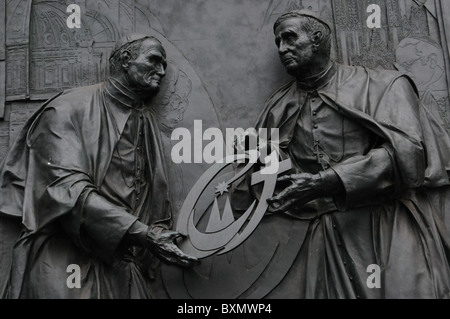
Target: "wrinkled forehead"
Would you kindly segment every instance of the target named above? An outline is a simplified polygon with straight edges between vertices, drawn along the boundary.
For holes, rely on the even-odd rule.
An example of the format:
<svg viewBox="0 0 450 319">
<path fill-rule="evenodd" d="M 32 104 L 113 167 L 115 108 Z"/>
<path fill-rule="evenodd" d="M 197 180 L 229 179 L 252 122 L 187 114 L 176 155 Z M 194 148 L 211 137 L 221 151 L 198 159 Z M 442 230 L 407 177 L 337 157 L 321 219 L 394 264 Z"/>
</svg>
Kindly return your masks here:
<svg viewBox="0 0 450 319">
<path fill-rule="evenodd" d="M 150 39 L 145 39 L 142 43 L 140 50 L 141 53 L 146 54 L 155 54 L 156 52 L 160 53 L 163 57 L 166 57 L 166 52 L 161 43 L 158 41 L 154 39 L 148 38 Z"/>
<path fill-rule="evenodd" d="M 298 33 L 303 32 L 305 32 L 301 27 L 305 21 L 305 19 L 301 17 L 291 17 L 284 20 L 278 25 L 274 31 L 275 35 L 277 37 L 281 35 L 281 33 L 289 31 Z"/>
</svg>

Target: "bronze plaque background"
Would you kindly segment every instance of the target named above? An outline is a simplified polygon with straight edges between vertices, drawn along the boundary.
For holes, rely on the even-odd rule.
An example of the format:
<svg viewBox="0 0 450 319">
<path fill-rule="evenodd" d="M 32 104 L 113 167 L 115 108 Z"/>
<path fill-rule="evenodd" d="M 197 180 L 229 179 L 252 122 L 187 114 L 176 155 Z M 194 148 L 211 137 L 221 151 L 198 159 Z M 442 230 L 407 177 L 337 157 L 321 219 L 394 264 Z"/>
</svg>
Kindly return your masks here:
<svg viewBox="0 0 450 319">
<path fill-rule="evenodd" d="M 326 20 L 332 22 L 333 36 L 333 59 L 346 64 L 363 65 L 373 68 L 396 69 L 409 72 L 416 82 L 425 105 L 439 118 L 450 132 L 449 98 L 450 86 L 450 1 L 442 0 L 200 0 L 193 1 L 179 0 L 7 0 L 0 2 L 0 160 L 4 157 L 17 132 L 31 115 L 45 100 L 64 89 L 92 84 L 105 79 L 108 73 L 107 65 L 110 52 L 115 42 L 121 35 L 131 32 L 149 33 L 159 38 L 167 49 L 170 67 L 158 102 L 161 106 L 161 127 L 168 157 L 171 149 L 170 133 L 177 127 L 193 128 L 193 120 L 203 120 L 203 128 L 214 127 L 225 128 L 252 127 L 265 101 L 272 92 L 290 79 L 285 73 L 278 58 L 272 30 L 273 24 L 277 17 L 288 10 L 306 8 L 316 11 Z M 174 183 L 175 204 L 179 207 L 189 190 L 208 165 L 200 164 L 173 165 L 169 159 L 171 178 Z M 68 29 L 66 7 L 73 2 L 81 6 L 82 29 Z M 381 29 L 371 29 L 366 26 L 367 8 L 371 3 L 381 6 Z M 6 231 L 0 229 L 0 271 L 8 264 L 7 245 L 11 240 Z"/>
</svg>

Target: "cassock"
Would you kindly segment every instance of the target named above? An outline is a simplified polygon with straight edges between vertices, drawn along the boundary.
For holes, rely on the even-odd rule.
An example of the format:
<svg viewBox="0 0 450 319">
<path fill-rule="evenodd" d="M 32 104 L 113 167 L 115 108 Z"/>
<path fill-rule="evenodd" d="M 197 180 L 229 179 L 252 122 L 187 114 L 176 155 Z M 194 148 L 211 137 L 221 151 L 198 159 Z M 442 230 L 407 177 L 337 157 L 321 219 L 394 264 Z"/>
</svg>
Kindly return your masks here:
<svg viewBox="0 0 450 319">
<path fill-rule="evenodd" d="M 281 155 L 291 158 L 294 168 L 290 173 L 304 172 L 321 175 L 326 189 L 330 175 L 338 175 L 343 189 L 338 195 L 319 198 L 299 207 L 295 207 L 286 212 L 304 226 L 303 240 L 297 244 L 301 249 L 289 273 L 268 297 L 277 298 L 450 298 L 450 252 L 445 224 L 448 219 L 445 206 L 449 199 L 450 142 L 446 133 L 419 103 L 415 86 L 409 78 L 395 71 L 378 71 L 332 63 L 325 72 L 304 82 L 295 81 L 282 87 L 267 100 L 265 108 L 255 128 L 279 128 Z M 240 185 L 234 195 L 237 204 L 245 207 L 249 191 L 258 196 L 257 190 Z"/>
<path fill-rule="evenodd" d="M 0 213 L 20 219 L 23 225 L 23 230 L 13 249 L 12 263 L 8 275 L 8 283 L 3 290 L 3 297 L 12 298 L 150 298 L 147 272 L 155 263 L 155 259 L 147 250 L 132 246 L 124 239 L 134 223 L 138 220 L 153 227 L 156 231 L 171 227 L 171 204 L 160 134 L 154 117 L 137 96 L 112 78 L 106 82 L 93 86 L 68 90 L 49 101 L 27 122 L 2 164 L 0 179 Z M 79 266 L 81 277 L 80 287 L 72 288 L 77 279 L 73 277 L 73 265 Z"/>
</svg>

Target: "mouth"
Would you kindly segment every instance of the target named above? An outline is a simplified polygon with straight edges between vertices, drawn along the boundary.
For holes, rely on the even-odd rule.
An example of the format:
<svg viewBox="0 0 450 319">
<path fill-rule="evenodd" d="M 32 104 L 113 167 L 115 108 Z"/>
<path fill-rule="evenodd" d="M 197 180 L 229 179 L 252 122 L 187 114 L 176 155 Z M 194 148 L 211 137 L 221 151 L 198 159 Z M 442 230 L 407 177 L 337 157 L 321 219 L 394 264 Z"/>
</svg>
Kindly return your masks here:
<svg viewBox="0 0 450 319">
<path fill-rule="evenodd" d="M 145 82 L 150 85 L 158 85 L 158 87 L 161 83 L 161 79 L 162 80 L 159 76 L 155 76 L 153 73 L 153 75 L 149 75 L 148 78 L 147 76 Z"/>
<path fill-rule="evenodd" d="M 150 81 L 151 83 L 160 85 L 161 83 L 161 79 L 159 78 L 151 78 Z"/>
<path fill-rule="evenodd" d="M 284 65 L 288 65 L 294 62 L 295 62 L 294 58 L 290 56 L 283 56 L 285 57 L 281 57 L 281 61 Z"/>
<path fill-rule="evenodd" d="M 145 82 L 149 83 L 155 80 L 160 80 L 160 77 L 155 71 L 151 70 L 147 72 L 143 75 Z"/>
</svg>

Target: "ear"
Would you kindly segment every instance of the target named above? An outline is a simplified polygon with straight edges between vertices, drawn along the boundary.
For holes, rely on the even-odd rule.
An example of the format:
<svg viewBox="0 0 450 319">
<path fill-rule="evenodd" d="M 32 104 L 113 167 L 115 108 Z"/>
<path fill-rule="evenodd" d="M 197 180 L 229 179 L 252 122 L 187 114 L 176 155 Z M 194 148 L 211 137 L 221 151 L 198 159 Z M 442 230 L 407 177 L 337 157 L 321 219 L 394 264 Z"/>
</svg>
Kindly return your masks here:
<svg viewBox="0 0 450 319">
<path fill-rule="evenodd" d="M 311 39 L 312 41 L 314 46 L 319 46 L 322 40 L 323 36 L 322 32 L 320 31 L 316 31 L 312 34 Z"/>
<path fill-rule="evenodd" d="M 123 51 L 121 54 L 122 67 L 125 69 L 127 69 L 129 65 L 129 61 L 131 60 L 131 54 L 130 52 L 126 50 L 127 51 Z"/>
</svg>

